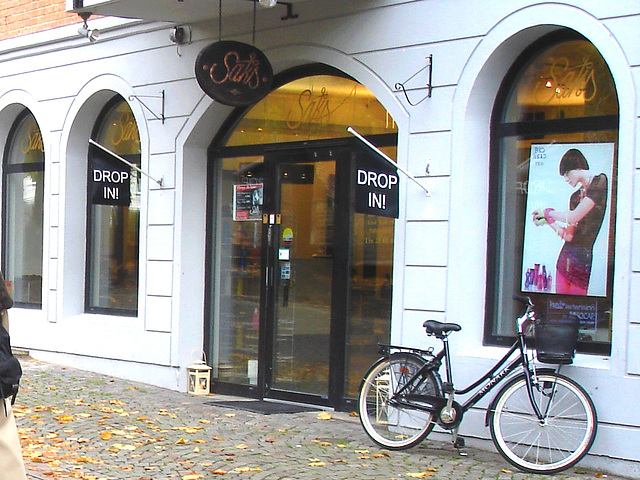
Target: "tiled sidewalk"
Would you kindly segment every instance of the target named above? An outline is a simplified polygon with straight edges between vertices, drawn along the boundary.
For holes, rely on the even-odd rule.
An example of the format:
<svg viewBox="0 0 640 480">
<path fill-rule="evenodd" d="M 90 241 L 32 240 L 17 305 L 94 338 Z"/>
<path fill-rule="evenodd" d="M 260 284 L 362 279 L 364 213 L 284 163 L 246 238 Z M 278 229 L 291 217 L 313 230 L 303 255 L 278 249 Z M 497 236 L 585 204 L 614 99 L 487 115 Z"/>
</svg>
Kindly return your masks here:
<svg viewBox="0 0 640 480">
<path fill-rule="evenodd" d="M 602 477 L 598 473 L 576 468 L 557 476 L 530 475 L 514 471 L 498 454 L 470 449 L 467 457 L 460 457 L 450 445 L 430 440 L 415 448 L 403 451 L 386 451 L 376 447 L 367 437 L 356 418 L 344 413 L 314 411 L 294 414 L 263 415 L 204 404 L 218 396 L 198 397 L 106 376 L 31 360 L 22 358 L 24 378 L 15 408 L 29 478 L 53 480 L 71 478 L 89 480 L 240 479 L 345 480 L 430 478 L 454 480 L 505 479 L 585 480 Z"/>
</svg>

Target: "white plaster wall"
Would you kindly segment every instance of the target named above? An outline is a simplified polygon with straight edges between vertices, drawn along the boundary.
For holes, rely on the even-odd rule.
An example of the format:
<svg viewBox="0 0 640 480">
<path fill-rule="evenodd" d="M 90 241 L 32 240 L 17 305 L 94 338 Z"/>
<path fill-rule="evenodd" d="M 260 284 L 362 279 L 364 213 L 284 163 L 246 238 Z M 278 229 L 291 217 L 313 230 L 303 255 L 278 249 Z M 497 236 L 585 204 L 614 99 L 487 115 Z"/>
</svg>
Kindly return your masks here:
<svg viewBox="0 0 640 480">
<path fill-rule="evenodd" d="M 305 63 L 323 62 L 345 71 L 369 88 L 387 108 L 399 126 L 398 161 L 431 189 L 430 197 L 412 183 L 403 185 L 401 213 L 396 227 L 392 341 L 419 346 L 431 345 L 420 327 L 426 318 L 460 322 L 464 328 L 454 339 L 454 366 L 462 384 L 504 351 L 481 345 L 484 318 L 490 116 L 500 82 L 516 57 L 533 41 L 560 25 L 575 29 L 594 43 L 610 65 L 621 100 L 617 234 L 614 300 L 613 351 L 611 358 L 580 355 L 568 370 L 592 393 L 600 414 L 600 433 L 586 464 L 607 465 L 621 473 L 639 476 L 640 457 L 633 447 L 640 442 L 640 413 L 633 407 L 640 393 L 640 363 L 636 354 L 640 346 L 640 199 L 637 190 L 640 168 L 637 149 L 640 73 L 640 9 L 636 2 L 514 0 L 509 2 L 458 0 L 344 2 L 340 0 L 324 0 L 322 9 L 314 1 L 297 4 L 298 21 L 281 22 L 277 11 L 262 11 L 255 43 L 269 56 L 276 72 Z M 207 23 L 192 26 L 193 43 L 176 48 L 168 39 L 169 25 L 100 19 L 96 25 L 104 31 L 100 41 L 91 45 L 76 37 L 75 26 L 56 30 L 54 41 L 33 41 L 32 47 L 18 47 L 16 41 L 0 42 L 0 143 L 19 104 L 28 106 L 36 115 L 48 146 L 46 172 L 47 189 L 44 310 L 14 310 L 13 342 L 44 358 L 183 390 L 185 368 L 203 346 L 207 147 L 231 110 L 206 98 L 194 80 L 193 65 L 200 50 L 217 39 L 217 26 Z M 100 106 L 111 93 L 153 96 L 166 91 L 164 124 L 134 100 L 129 101 L 139 124 L 143 146 L 143 168 L 164 181 L 162 188 L 147 180 L 142 214 L 140 306 L 137 319 L 83 314 L 86 141 Z M 251 17 L 225 20 L 224 36 L 251 43 Z M 414 102 L 426 96 L 426 56 L 434 58 L 433 96 L 412 107 L 394 85 L 404 81 Z M 464 425 L 464 431 L 483 443 L 488 435 L 479 413 L 473 413 Z M 159 102 L 148 98 L 151 108 L 159 112 Z M 29 53 L 38 53 L 36 68 Z"/>
</svg>

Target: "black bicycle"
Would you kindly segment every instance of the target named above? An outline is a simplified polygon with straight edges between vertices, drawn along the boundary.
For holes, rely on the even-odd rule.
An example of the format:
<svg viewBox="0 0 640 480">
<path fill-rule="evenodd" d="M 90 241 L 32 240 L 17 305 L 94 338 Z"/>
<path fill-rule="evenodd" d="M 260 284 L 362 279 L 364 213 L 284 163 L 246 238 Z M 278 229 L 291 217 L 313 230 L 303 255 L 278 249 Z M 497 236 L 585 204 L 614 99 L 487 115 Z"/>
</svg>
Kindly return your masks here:
<svg viewBox="0 0 640 480">
<path fill-rule="evenodd" d="M 532 327 L 543 324 L 536 317 L 533 304 L 528 297 L 513 296 L 527 305 L 526 312 L 517 319 L 517 339 L 504 357 L 495 364 L 488 372 L 467 388 L 457 390 L 454 385 L 449 350 L 448 335 L 462 328 L 457 324 L 429 320 L 424 323 L 427 335 L 432 335 L 443 341 L 443 349 L 434 355 L 433 349 L 426 350 L 389 345 L 381 345 L 383 357 L 371 366 L 362 382 L 358 404 L 360 420 L 366 432 L 375 443 L 388 449 L 398 450 L 413 447 L 426 438 L 436 424 L 453 433 L 454 447 L 464 448 L 464 439 L 458 436 L 458 429 L 465 413 L 497 385 L 505 382 L 489 405 L 486 414 L 486 421 L 496 448 L 511 464 L 524 471 L 538 473 L 556 473 L 573 466 L 585 456 L 596 438 L 597 417 L 594 405 L 587 392 L 575 381 L 560 373 L 561 364 L 571 363 L 572 354 L 550 352 L 544 353 L 538 350 L 538 361 L 557 363 L 556 367 L 539 367 L 534 361 L 533 350 L 528 347 L 527 335 Z M 455 399 L 456 395 L 465 395 L 470 393 L 470 397 L 460 405 Z M 443 361 L 445 365 L 445 382 L 441 377 L 439 371 Z"/>
</svg>

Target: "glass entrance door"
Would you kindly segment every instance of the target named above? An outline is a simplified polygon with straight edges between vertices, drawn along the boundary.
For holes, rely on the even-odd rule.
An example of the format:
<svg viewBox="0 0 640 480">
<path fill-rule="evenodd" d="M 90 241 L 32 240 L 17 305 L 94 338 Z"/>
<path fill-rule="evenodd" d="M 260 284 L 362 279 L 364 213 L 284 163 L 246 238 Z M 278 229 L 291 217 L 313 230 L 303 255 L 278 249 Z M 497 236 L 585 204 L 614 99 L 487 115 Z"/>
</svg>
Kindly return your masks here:
<svg viewBox="0 0 640 480">
<path fill-rule="evenodd" d="M 216 163 L 216 180 L 212 193 L 215 208 L 212 223 L 216 248 L 212 252 L 211 327 L 208 332 L 208 357 L 213 367 L 212 378 L 215 392 L 298 401 L 341 408 L 352 408 L 362 375 L 377 356 L 377 344 L 389 341 L 393 268 L 394 219 L 354 212 L 352 187 L 355 163 L 359 151 L 350 142 L 314 142 L 271 147 L 263 156 L 222 158 Z M 394 149 L 387 149 L 387 155 L 395 155 Z"/>
<path fill-rule="evenodd" d="M 265 158 L 273 179 L 272 211 L 267 214 L 266 236 L 269 249 L 265 274 L 267 286 L 266 313 L 268 321 L 267 335 L 269 339 L 266 378 L 268 396 L 287 397 L 299 394 L 329 399 L 332 370 L 332 344 L 340 341 L 334 306 L 336 293 L 344 289 L 346 279 L 336 275 L 335 260 L 340 257 L 348 244 L 348 238 L 344 238 L 345 246 L 339 244 L 336 228 L 340 229 L 341 221 L 336 222 L 336 208 L 345 200 L 337 197 L 337 164 L 335 152 L 328 149 L 307 149 L 296 151 L 274 153 Z M 343 213 L 348 218 L 348 208 Z"/>
</svg>

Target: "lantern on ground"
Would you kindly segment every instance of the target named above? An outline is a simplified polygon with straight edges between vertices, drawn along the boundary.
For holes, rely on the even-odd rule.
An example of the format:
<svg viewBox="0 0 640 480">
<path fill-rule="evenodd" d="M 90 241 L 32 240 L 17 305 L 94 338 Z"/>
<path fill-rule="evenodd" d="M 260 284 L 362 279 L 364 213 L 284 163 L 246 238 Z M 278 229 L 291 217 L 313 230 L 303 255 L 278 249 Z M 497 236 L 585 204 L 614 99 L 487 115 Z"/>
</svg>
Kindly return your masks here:
<svg viewBox="0 0 640 480">
<path fill-rule="evenodd" d="M 212 368 L 203 361 L 198 361 L 188 367 L 188 393 L 195 395 L 206 395 L 210 393 L 210 377 Z"/>
</svg>

